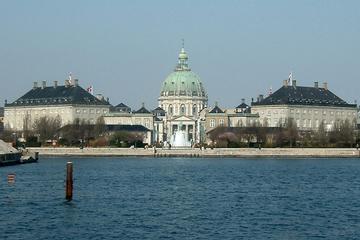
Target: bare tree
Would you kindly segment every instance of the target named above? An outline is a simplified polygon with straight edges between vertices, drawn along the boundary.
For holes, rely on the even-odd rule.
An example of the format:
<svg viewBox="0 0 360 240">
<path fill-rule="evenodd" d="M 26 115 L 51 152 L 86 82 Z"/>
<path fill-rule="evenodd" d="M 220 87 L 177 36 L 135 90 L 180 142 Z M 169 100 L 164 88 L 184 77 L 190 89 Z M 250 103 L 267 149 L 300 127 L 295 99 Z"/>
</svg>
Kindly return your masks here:
<svg viewBox="0 0 360 240">
<path fill-rule="evenodd" d="M 293 118 L 288 118 L 285 122 L 285 137 L 289 142 L 289 146 L 292 147 L 296 142 L 299 136 L 297 126 Z"/>
<path fill-rule="evenodd" d="M 325 124 L 322 120 L 319 125 L 317 132 L 316 130 L 315 137 L 316 141 L 320 147 L 326 147 L 328 145 L 329 139 L 326 131 Z"/>
<path fill-rule="evenodd" d="M 57 131 L 61 126 L 61 119 L 59 115 L 58 116 L 54 118 L 45 116 L 35 120 L 33 126 L 34 132 L 38 134 L 40 142 L 44 142 L 47 140 L 52 139 L 56 136 Z"/>
<path fill-rule="evenodd" d="M 344 145 L 344 147 L 352 147 L 355 141 L 355 130 L 353 126 L 349 120 L 350 119 L 346 119 L 341 125 L 340 127 L 341 133 L 341 137 L 340 139 L 341 141 Z"/>
<path fill-rule="evenodd" d="M 94 129 L 94 137 L 96 138 L 101 136 L 105 133 L 106 129 L 106 127 L 105 122 L 103 117 L 99 117 L 96 122 Z"/>
<path fill-rule="evenodd" d="M 23 120 L 23 130 L 24 138 L 26 138 L 30 135 L 31 127 L 31 118 L 30 114 L 26 113 L 26 114 Z"/>
</svg>

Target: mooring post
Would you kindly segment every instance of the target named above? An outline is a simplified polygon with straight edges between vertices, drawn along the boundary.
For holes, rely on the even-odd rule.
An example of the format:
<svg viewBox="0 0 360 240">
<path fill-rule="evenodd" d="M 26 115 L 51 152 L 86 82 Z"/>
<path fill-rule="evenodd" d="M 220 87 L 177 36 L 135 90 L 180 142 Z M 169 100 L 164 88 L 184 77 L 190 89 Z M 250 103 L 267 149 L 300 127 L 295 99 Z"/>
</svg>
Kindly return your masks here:
<svg viewBox="0 0 360 240">
<path fill-rule="evenodd" d="M 71 201 L 72 200 L 73 192 L 73 163 L 71 162 L 67 162 L 66 169 L 66 199 L 67 201 Z"/>
<path fill-rule="evenodd" d="M 7 177 L 8 181 L 9 184 L 14 184 L 15 183 L 15 179 L 16 175 L 15 173 L 11 173 L 10 174 L 9 173 Z"/>
</svg>

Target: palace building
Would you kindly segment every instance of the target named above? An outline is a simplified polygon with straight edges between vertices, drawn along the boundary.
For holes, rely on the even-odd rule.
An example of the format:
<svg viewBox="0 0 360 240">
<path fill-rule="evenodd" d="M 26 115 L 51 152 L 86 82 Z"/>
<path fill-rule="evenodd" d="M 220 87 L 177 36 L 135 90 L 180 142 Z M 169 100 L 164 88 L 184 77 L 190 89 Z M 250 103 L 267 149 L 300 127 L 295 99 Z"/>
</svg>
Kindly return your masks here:
<svg viewBox="0 0 360 240">
<path fill-rule="evenodd" d="M 323 123 L 326 130 L 331 131 L 336 123 L 347 121 L 355 127 L 356 126 L 357 110 L 356 104 L 350 104 L 337 96 L 328 89 L 328 84 L 325 82 L 321 88 L 317 82 L 315 82 L 313 87 L 298 86 L 296 80 L 284 80 L 283 86 L 272 94 L 265 98 L 261 95 L 258 97 L 257 101 L 252 103 L 252 113 L 257 113 L 260 117 L 260 123 L 264 126 L 273 127 L 277 127 L 284 124 L 289 119 L 295 120 L 296 125 L 299 130 L 305 130 L 314 131 L 318 130 L 321 123 Z"/>
<path fill-rule="evenodd" d="M 110 105 L 106 100 L 97 98 L 81 87 L 79 85 L 77 79 L 72 79 L 70 75 L 69 79 L 65 80 L 65 85 L 58 85 L 58 81 L 54 81 L 54 86 L 47 86 L 45 80 L 40 87 L 36 81 L 31 90 L 18 99 L 11 103 L 5 103 L 4 114 L 4 124 L 5 130 L 14 131 L 32 130 L 34 122 L 42 117 L 60 118 L 61 124 L 62 126 L 73 123 L 75 119 L 85 120 L 91 124 L 95 124 L 98 118 L 109 112 Z"/>
</svg>

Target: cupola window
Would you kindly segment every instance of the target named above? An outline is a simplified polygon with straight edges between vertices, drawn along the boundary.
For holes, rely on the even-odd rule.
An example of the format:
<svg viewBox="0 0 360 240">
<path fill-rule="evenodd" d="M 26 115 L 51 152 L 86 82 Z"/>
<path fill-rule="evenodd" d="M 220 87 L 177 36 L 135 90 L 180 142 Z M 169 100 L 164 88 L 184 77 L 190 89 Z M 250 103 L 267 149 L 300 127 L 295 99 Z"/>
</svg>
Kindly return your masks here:
<svg viewBox="0 0 360 240">
<path fill-rule="evenodd" d="M 186 109 L 184 104 L 183 103 L 180 107 L 180 113 L 181 115 L 185 115 L 186 111 Z"/>
</svg>

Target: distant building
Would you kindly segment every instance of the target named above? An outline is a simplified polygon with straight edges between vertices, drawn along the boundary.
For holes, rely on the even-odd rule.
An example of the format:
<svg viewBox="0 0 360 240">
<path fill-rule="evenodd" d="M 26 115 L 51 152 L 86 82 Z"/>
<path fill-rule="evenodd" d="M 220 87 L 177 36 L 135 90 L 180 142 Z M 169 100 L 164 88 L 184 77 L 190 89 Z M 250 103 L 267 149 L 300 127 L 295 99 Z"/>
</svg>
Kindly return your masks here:
<svg viewBox="0 0 360 240">
<path fill-rule="evenodd" d="M 113 111 L 103 115 L 103 118 L 106 125 L 140 125 L 145 127 L 149 129 L 152 129 L 154 118 L 153 120 L 153 115 L 150 111 L 146 109 L 144 105 L 139 109 L 139 110 L 131 112 L 123 111 Z"/>
<path fill-rule="evenodd" d="M 75 119 L 85 120 L 91 124 L 95 124 L 98 118 L 109 112 L 110 104 L 106 101 L 100 100 L 79 86 L 77 79 L 72 79 L 70 75 L 69 79 L 65 80 L 65 85 L 58 85 L 58 81 L 54 81 L 54 86 L 47 86 L 45 80 L 40 87 L 37 82 L 35 82 L 33 88 L 20 98 L 11 103 L 5 103 L 4 122 L 5 129 L 15 131 L 32 130 L 35 120 L 45 116 L 55 118 L 60 118 L 62 126 L 73 123 Z"/>
<path fill-rule="evenodd" d="M 162 139 L 163 133 L 163 124 L 162 120 L 157 117 L 154 113 L 147 110 L 143 104 L 141 108 L 136 111 L 131 112 L 123 111 L 113 111 L 103 115 L 103 120 L 104 118 L 105 125 L 120 126 L 126 126 L 124 125 L 133 126 L 143 126 L 151 132 L 151 136 L 150 138 L 151 142 L 159 142 L 164 140 Z"/>
<path fill-rule="evenodd" d="M 217 103 L 216 103 L 214 108 L 209 111 L 205 114 L 205 128 L 206 132 L 207 132 L 217 127 L 228 127 L 229 125 L 229 121 L 228 116 L 225 111 L 224 111 L 218 107 Z"/>
<path fill-rule="evenodd" d="M 224 110 L 219 107 L 217 103 L 216 103 L 214 108 L 210 110 L 205 109 L 204 120 L 204 129 L 206 134 L 216 128 L 221 127 L 247 127 L 254 126 L 258 125 L 259 121 L 259 114 L 251 114 L 251 107 L 246 104 L 244 99 L 242 99 L 242 103 L 234 109 L 224 109 Z"/>
<path fill-rule="evenodd" d="M 260 117 L 260 122 L 263 126 L 276 127 L 284 124 L 289 119 L 293 119 L 295 122 L 299 130 L 318 130 L 321 123 L 324 123 L 326 129 L 331 130 L 334 126 L 336 122 L 343 122 L 347 119 L 355 128 L 357 113 L 357 109 L 356 104 L 349 104 L 337 96 L 328 89 L 327 83 L 324 83 L 320 88 L 318 82 L 315 82 L 313 87 L 297 86 L 296 80 L 292 80 L 290 85 L 288 80 L 284 80 L 283 86 L 272 94 L 265 98 L 261 94 L 256 102 L 252 102 L 252 113 L 257 113 Z"/>
<path fill-rule="evenodd" d="M 114 107 L 112 107 L 111 111 L 114 112 L 118 112 L 129 113 L 131 112 L 131 108 L 124 104 L 125 103 L 121 103 L 119 104 Z"/>
</svg>

